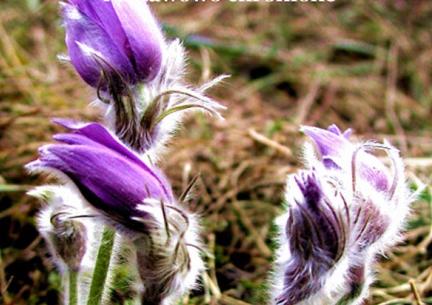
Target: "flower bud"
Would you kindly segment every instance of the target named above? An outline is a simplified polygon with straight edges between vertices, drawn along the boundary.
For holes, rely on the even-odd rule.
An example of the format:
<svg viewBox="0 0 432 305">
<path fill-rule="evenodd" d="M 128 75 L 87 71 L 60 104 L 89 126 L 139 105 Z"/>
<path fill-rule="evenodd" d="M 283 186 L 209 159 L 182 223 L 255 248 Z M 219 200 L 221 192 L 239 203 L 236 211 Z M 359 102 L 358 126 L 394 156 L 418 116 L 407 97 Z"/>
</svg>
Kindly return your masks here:
<svg viewBox="0 0 432 305">
<path fill-rule="evenodd" d="M 143 295 L 144 304 L 169 304 L 186 291 L 195 285 L 197 276 L 203 269 L 203 263 L 200 256 L 200 242 L 197 236 L 198 226 L 194 215 L 177 203 L 172 193 L 171 186 L 159 170 L 144 163 L 139 157 L 120 142 L 106 129 L 101 125 L 96 123 L 81 124 L 57 119 L 57 123 L 69 129 L 71 133 L 59 134 L 54 137 L 60 144 L 42 146 L 39 159 L 27 165 L 30 170 L 50 170 L 59 177 L 65 177 L 74 183 L 82 196 L 88 201 L 89 205 L 101 213 L 108 223 L 126 232 L 135 245 L 140 275 L 144 286 Z M 64 223 L 62 218 L 54 217 L 52 224 L 57 230 L 62 232 L 71 228 L 69 224 Z M 60 240 L 53 243 L 62 245 Z"/>
<path fill-rule="evenodd" d="M 161 65 L 164 42 L 162 33 L 145 0 L 70 0 L 62 5 L 63 18 L 66 30 L 66 42 L 71 61 L 80 76 L 90 85 L 96 88 L 106 89 L 112 86 L 111 81 L 121 81 L 124 86 L 152 80 L 158 73 Z"/>
<path fill-rule="evenodd" d="M 279 288 L 275 297 L 275 304 L 287 305 L 296 304 L 317 294 L 322 290 L 325 280 L 334 269 L 345 253 L 349 235 L 349 225 L 343 202 L 340 197 L 334 196 L 330 188 L 317 172 L 311 171 L 289 176 L 287 187 L 287 198 L 288 210 L 281 224 L 281 247 L 277 263 Z"/>
<path fill-rule="evenodd" d="M 86 249 L 86 229 L 83 224 L 65 217 L 64 213 L 61 209 L 52 215 L 51 219 L 53 228 L 52 239 L 53 246 L 57 251 L 58 255 L 60 256 L 71 271 L 78 271 Z"/>
<path fill-rule="evenodd" d="M 151 305 L 168 305 L 178 301 L 179 297 L 195 286 L 198 275 L 205 269 L 200 255 L 201 243 L 196 234 L 198 230 L 197 222 L 194 215 L 190 214 L 187 210 L 178 205 L 164 205 L 163 203 L 154 201 L 151 210 L 149 207 L 151 203 L 149 202 L 141 207 L 150 213 L 155 216 L 156 222 L 155 229 L 148 234 L 144 234 L 139 236 L 133 241 L 136 249 L 138 269 L 143 285 L 142 300 L 142 304 Z"/>
<path fill-rule="evenodd" d="M 360 178 L 374 187 L 379 191 L 389 191 L 391 180 L 390 174 L 384 164 L 378 158 L 367 152 L 366 146 L 361 147 L 348 140 L 352 132 L 349 128 L 343 134 L 336 125 L 332 125 L 327 130 L 314 127 L 303 126 L 302 131 L 312 139 L 319 153 L 321 160 L 325 167 L 340 169 L 346 171 L 351 170 L 353 162 Z"/>
<path fill-rule="evenodd" d="M 188 85 L 184 82 L 185 62 L 185 51 L 178 40 L 166 44 L 158 23 L 153 16 L 146 0 L 69 0 L 61 5 L 66 35 L 66 42 L 70 60 L 79 74 L 88 84 L 97 89 L 97 97 L 105 111 L 106 121 L 120 139 L 136 152 L 151 155 L 154 159 L 158 157 L 157 151 L 162 149 L 178 126 L 185 112 L 193 110 L 201 110 L 220 117 L 220 113 L 225 107 L 205 96 L 204 92 L 222 80 L 227 76 L 218 77 L 197 88 Z"/>
<path fill-rule="evenodd" d="M 345 199 L 350 201 L 353 215 L 364 215 L 367 224 L 362 232 L 358 233 L 368 240 L 363 242 L 370 244 L 373 239 L 376 243 L 377 251 L 384 251 L 388 247 L 393 245 L 400 240 L 400 233 L 409 212 L 409 205 L 412 199 L 405 181 L 404 166 L 397 149 L 386 142 L 382 144 L 371 142 L 357 144 L 349 140 L 351 129 L 343 133 L 333 124 L 327 130 L 314 127 L 302 127 L 303 132 L 312 139 L 318 151 L 319 160 L 311 163 L 328 169 L 327 173 L 331 173 L 337 183 L 343 186 Z M 391 170 L 379 159 L 369 152 L 373 150 L 385 150 L 393 166 Z M 379 236 L 380 238 L 372 237 L 371 235 Z M 355 211 L 360 211 L 360 214 Z"/>
<path fill-rule="evenodd" d="M 307 170 L 288 177 L 286 196 L 288 211 L 279 219 L 280 241 L 275 269 L 274 292 L 273 303 L 280 305 L 311 304 L 317 305 L 334 304 L 340 305 L 361 303 L 372 280 L 370 276 L 374 261 L 378 255 L 400 240 L 400 234 L 407 215 L 411 198 L 405 183 L 403 164 L 396 149 L 386 142 L 379 144 L 371 142 L 356 144 L 349 140 L 350 130 L 343 133 L 333 124 L 328 130 L 312 127 L 303 127 L 303 131 L 311 138 L 316 145 L 318 156 L 306 155 Z M 392 171 L 388 169 L 382 161 L 369 152 L 374 149 L 385 150 L 393 164 Z"/>
<path fill-rule="evenodd" d="M 64 197 L 57 193 L 55 187 L 41 187 L 29 192 L 29 194 L 42 200 L 49 204 L 39 212 L 37 220 L 37 226 L 42 235 L 48 243 L 54 257 L 59 258 L 62 262 L 58 264 L 61 270 L 64 266 L 69 270 L 75 272 L 79 271 L 82 260 L 86 252 L 87 246 L 87 230 L 84 224 L 75 218 L 77 210 L 70 206 L 64 201 Z"/>
<path fill-rule="evenodd" d="M 64 120 L 56 121 L 73 132 L 65 134 L 58 134 L 54 138 L 62 144 L 47 145 L 40 148 L 40 158 L 26 166 L 31 170 L 54 170 L 54 174 L 59 174 L 66 177 L 75 184 L 80 192 L 92 207 L 99 211 L 112 225 L 119 225 L 132 231 L 147 232 L 151 229 L 151 215 L 136 208 L 147 199 L 162 200 L 166 202 L 173 202 L 173 197 L 170 185 L 160 171 L 147 165 L 136 155 L 120 142 L 106 129 L 101 125 L 96 123 L 80 124 Z M 147 219 L 149 222 L 135 221 L 134 218 Z"/>
</svg>

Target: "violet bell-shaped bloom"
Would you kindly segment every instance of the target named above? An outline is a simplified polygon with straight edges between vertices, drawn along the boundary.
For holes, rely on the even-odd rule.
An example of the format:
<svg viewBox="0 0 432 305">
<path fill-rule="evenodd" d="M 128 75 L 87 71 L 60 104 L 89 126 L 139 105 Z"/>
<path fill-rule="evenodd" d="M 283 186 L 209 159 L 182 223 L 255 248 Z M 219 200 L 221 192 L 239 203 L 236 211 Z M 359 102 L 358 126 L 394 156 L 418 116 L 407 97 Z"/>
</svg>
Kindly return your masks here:
<svg viewBox="0 0 432 305">
<path fill-rule="evenodd" d="M 73 182 L 90 205 L 102 213 L 113 225 L 120 224 L 125 228 L 143 233 L 147 233 L 151 229 L 153 216 L 142 208 L 147 200 L 169 203 L 173 203 L 174 199 L 170 185 L 162 173 L 158 170 L 147 165 L 135 154 L 111 135 L 107 129 L 98 123 L 76 123 L 66 120 L 56 120 L 55 122 L 69 129 L 71 133 L 54 135 L 54 139 L 62 143 L 42 146 L 39 151 L 39 159 L 28 164 L 27 168 L 35 171 L 47 169 L 52 169 L 56 173 L 64 174 Z"/>
<path fill-rule="evenodd" d="M 122 85 L 132 85 L 138 82 L 146 82 L 154 79 L 160 69 L 163 55 L 164 39 L 160 27 L 151 12 L 146 0 L 70 0 L 61 4 L 66 34 L 66 42 L 70 59 L 75 68 L 80 75 L 90 86 L 104 90 L 113 86 L 112 81 L 121 81 Z"/>
</svg>

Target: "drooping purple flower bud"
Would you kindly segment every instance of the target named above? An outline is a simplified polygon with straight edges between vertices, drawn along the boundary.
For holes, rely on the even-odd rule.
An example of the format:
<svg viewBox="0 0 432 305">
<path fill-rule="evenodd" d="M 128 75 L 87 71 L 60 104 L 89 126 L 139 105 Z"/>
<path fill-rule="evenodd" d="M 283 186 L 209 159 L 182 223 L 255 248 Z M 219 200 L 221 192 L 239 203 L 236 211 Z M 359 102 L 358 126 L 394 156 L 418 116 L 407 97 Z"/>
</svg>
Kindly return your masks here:
<svg viewBox="0 0 432 305">
<path fill-rule="evenodd" d="M 148 166 L 135 154 L 113 137 L 110 132 L 101 125 L 97 123 L 80 124 L 65 120 L 56 120 L 57 123 L 71 130 L 73 133 L 59 134 L 53 137 L 62 144 L 47 145 L 40 148 L 40 158 L 26 166 L 30 169 L 52 169 L 67 176 L 78 188 L 81 193 L 90 204 L 114 223 L 118 223 L 134 231 L 147 232 L 152 221 L 152 215 L 142 209 L 138 209 L 139 205 L 145 205 L 145 201 L 150 199 L 170 203 L 174 201 L 170 185 L 162 173 L 155 168 Z"/>
<path fill-rule="evenodd" d="M 118 84 L 112 84 L 113 81 L 120 82 L 122 86 L 133 85 L 139 82 L 146 82 L 152 80 L 160 70 L 163 55 L 164 39 L 160 28 L 150 10 L 146 0 L 69 0 L 68 3 L 62 3 L 62 9 L 66 32 L 66 42 L 72 64 L 83 79 L 90 85 L 96 88 L 106 89 L 116 87 L 120 89 Z"/>
</svg>

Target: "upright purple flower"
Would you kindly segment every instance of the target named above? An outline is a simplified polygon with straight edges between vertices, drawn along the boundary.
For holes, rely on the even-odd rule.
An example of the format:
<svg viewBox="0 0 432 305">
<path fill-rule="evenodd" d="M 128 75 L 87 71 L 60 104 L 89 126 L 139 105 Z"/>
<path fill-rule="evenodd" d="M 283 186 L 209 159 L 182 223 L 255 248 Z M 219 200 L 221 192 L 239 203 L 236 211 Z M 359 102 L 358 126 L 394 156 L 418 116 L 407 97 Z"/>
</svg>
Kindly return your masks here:
<svg viewBox="0 0 432 305">
<path fill-rule="evenodd" d="M 298 175 L 291 176 L 288 183 L 288 191 L 290 195 L 287 196 L 288 212 L 283 224 L 284 229 L 281 233 L 287 245 L 286 246 L 290 257 L 280 257 L 282 268 L 281 273 L 283 285 L 275 299 L 275 304 L 286 305 L 296 304 L 317 293 L 322 287 L 324 283 L 323 279 L 341 258 L 345 250 L 347 239 L 348 226 L 346 217 L 340 213 L 334 201 L 335 197 L 328 197 L 320 180 L 314 171 L 309 172 L 303 172 Z"/>
<path fill-rule="evenodd" d="M 411 199 L 405 183 L 403 164 L 396 149 L 386 142 L 382 144 L 371 142 L 357 144 L 349 140 L 350 130 L 343 133 L 333 124 L 326 130 L 314 127 L 303 127 L 303 131 L 313 140 L 317 149 L 317 156 L 306 155 L 307 170 L 289 177 L 286 192 L 287 212 L 279 218 L 280 242 L 275 269 L 274 291 L 273 304 L 283 305 L 310 304 L 316 305 L 333 304 L 360 304 L 367 292 L 371 279 L 372 267 L 376 256 L 386 250 L 400 240 L 400 232 L 407 216 Z M 382 161 L 369 152 L 374 149 L 385 150 L 393 164 L 391 172 Z"/>
<path fill-rule="evenodd" d="M 170 185 L 160 171 L 147 165 L 136 155 L 112 136 L 110 132 L 101 125 L 97 123 L 80 124 L 64 120 L 56 120 L 57 123 L 71 130 L 73 133 L 58 134 L 53 137 L 62 144 L 46 145 L 40 148 L 40 158 L 26 166 L 30 169 L 52 169 L 65 175 L 77 186 L 81 193 L 90 204 L 108 218 L 111 222 L 118 223 L 129 229 L 141 232 L 147 232 L 151 227 L 154 216 L 145 211 L 146 200 L 155 200 L 173 204 L 174 200 Z"/>
<path fill-rule="evenodd" d="M 71 61 L 77 71 L 84 80 L 93 87 L 105 89 L 136 84 L 138 82 L 144 82 L 152 80 L 156 76 L 160 69 L 162 61 L 164 41 L 160 28 L 152 14 L 146 0 L 70 0 L 63 4 L 62 10 L 66 32 L 66 42 Z"/>
</svg>

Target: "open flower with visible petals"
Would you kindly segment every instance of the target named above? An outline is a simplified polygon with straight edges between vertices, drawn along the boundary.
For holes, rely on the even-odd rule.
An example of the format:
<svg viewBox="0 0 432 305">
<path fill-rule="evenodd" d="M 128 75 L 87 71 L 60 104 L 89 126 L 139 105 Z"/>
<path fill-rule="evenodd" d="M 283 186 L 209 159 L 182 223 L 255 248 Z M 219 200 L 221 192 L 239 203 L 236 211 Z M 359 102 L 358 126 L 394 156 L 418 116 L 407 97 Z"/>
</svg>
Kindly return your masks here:
<svg viewBox="0 0 432 305">
<path fill-rule="evenodd" d="M 373 264 L 377 256 L 400 240 L 400 234 L 407 216 L 411 199 L 410 194 L 405 184 L 403 164 L 396 149 L 387 143 L 379 144 L 371 142 L 356 144 L 349 140 L 350 130 L 343 133 L 333 124 L 328 130 L 312 127 L 303 127 L 303 131 L 313 140 L 318 152 L 317 156 L 306 156 L 307 170 L 289 176 L 286 191 L 287 212 L 278 219 L 280 235 L 275 267 L 273 304 L 282 305 L 325 305 L 330 304 L 345 305 L 361 304 L 373 279 Z M 380 159 L 370 153 L 373 148 L 386 150 L 393 165 L 392 170 L 388 169 Z"/>
</svg>

